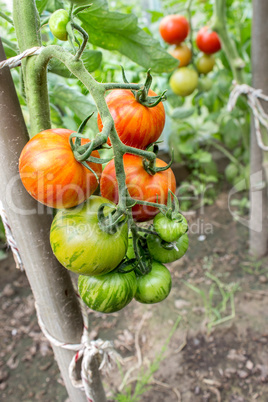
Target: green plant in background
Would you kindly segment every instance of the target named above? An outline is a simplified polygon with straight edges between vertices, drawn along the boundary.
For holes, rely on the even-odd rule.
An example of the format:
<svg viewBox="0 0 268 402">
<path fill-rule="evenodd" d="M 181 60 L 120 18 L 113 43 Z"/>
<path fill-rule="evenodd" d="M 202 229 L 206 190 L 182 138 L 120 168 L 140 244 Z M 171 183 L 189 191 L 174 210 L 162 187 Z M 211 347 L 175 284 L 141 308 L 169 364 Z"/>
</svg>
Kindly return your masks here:
<svg viewBox="0 0 268 402">
<path fill-rule="evenodd" d="M 188 287 L 196 293 L 201 297 L 204 305 L 205 313 L 206 324 L 208 333 L 210 333 L 213 327 L 214 327 L 235 318 L 235 304 L 234 297 L 235 293 L 239 290 L 239 283 L 232 283 L 225 284 L 218 278 L 214 275 L 209 272 L 205 272 L 205 276 L 211 280 L 212 282 L 208 291 L 202 290 L 188 282 L 184 282 L 187 287 Z M 227 313 L 227 310 L 231 310 L 230 314 Z"/>
<path fill-rule="evenodd" d="M 133 388 L 131 385 L 125 386 L 124 392 L 116 394 L 112 400 L 119 402 L 137 402 L 141 401 L 141 396 L 151 388 L 150 382 L 152 379 L 154 374 L 158 371 L 160 364 L 165 358 L 164 354 L 166 351 L 171 339 L 179 324 L 182 318 L 179 316 L 176 321 L 167 337 L 167 338 L 159 353 L 156 356 L 153 361 L 149 363 L 148 367 L 146 368 L 142 366 L 139 370 L 137 379 Z M 121 367 L 120 367 L 122 373 Z"/>
</svg>

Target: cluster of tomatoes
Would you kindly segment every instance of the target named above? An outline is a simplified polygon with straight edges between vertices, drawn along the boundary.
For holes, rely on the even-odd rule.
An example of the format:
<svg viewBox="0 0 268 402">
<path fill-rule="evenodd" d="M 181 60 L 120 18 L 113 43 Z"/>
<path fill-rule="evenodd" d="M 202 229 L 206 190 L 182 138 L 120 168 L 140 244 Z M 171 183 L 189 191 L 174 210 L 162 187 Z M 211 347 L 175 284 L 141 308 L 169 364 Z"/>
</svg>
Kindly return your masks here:
<svg viewBox="0 0 268 402">
<path fill-rule="evenodd" d="M 187 223 L 172 200 L 170 195 L 176 191 L 175 177 L 170 167 L 163 161 L 156 158 L 155 171 L 150 171 L 143 157 L 128 153 L 123 156 L 123 160 L 128 196 L 134 200 L 131 219 L 122 218 L 113 232 L 104 229 L 101 223 L 101 218 L 113 218 L 119 198 L 114 158 L 102 169 L 99 153 L 96 149 L 83 161 L 83 157 L 88 151 L 91 141 L 68 129 L 57 128 L 43 131 L 33 137 L 25 146 L 20 156 L 19 167 L 21 179 L 27 191 L 38 201 L 57 210 L 51 226 L 50 239 L 52 249 L 56 257 L 65 268 L 79 274 L 78 285 L 80 295 L 87 305 L 94 310 L 106 313 L 117 311 L 126 306 L 133 298 L 143 303 L 158 303 L 167 297 L 171 288 L 171 280 L 170 271 L 162 264 L 174 261 L 183 256 L 188 248 Z M 138 101 L 134 91 L 117 89 L 110 92 L 106 99 L 107 104 L 114 120 L 118 136 L 125 145 L 144 150 L 160 137 L 165 123 L 165 113 L 162 101 L 150 108 Z M 153 223 L 148 229 L 142 228 L 135 222 L 145 222 L 153 219 Z M 153 205 L 147 205 L 143 202 L 156 203 L 170 206 L 160 210 Z M 130 220 L 136 226 L 135 237 L 129 232 Z M 137 255 L 142 259 L 143 267 L 147 267 L 146 272 L 141 272 Z M 98 186 L 99 181 L 101 196 L 92 195 Z M 98 125 L 101 132 L 103 127 L 100 115 L 98 115 Z M 149 99 L 153 99 L 157 95 L 149 89 Z"/>
<path fill-rule="evenodd" d="M 176 46 L 169 50 L 170 54 L 180 62 L 179 67 L 170 77 L 170 86 L 174 93 L 180 96 L 188 96 L 197 88 L 199 83 L 198 74 L 203 74 L 205 75 L 212 71 L 215 64 L 215 57 L 212 55 L 221 49 L 221 44 L 217 33 L 210 30 L 210 28 L 206 26 L 200 29 L 196 37 L 196 42 L 197 48 L 204 53 L 200 55 L 192 67 L 186 67 L 192 62 L 193 56 L 192 50 L 184 41 L 188 36 L 190 29 L 188 21 L 184 16 L 178 15 L 168 15 L 161 20 L 159 27 L 160 34 L 165 42 Z"/>
</svg>

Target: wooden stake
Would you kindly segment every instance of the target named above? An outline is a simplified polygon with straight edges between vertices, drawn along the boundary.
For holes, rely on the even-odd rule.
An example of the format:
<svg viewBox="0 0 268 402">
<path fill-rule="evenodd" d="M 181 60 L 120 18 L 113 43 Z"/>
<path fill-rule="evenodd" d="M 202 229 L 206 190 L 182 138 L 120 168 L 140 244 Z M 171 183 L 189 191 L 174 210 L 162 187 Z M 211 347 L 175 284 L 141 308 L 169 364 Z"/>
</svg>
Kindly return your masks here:
<svg viewBox="0 0 268 402">
<path fill-rule="evenodd" d="M 28 135 L 10 72 L 8 66 L 0 71 L 0 159 L 1 163 L 0 176 L 0 196 L 7 214 L 8 219 L 18 246 L 30 285 L 39 308 L 42 319 L 49 333 L 61 341 L 68 343 L 80 343 L 83 327 L 82 317 L 78 301 L 76 297 L 68 271 L 59 264 L 52 252 L 49 241 L 49 234 L 52 217 L 52 211 L 36 202 L 25 190 L 20 180 L 18 170 L 18 162 L 21 151 L 28 140 Z M 72 402 L 86 402 L 85 394 L 72 386 L 68 373 L 69 364 L 74 352 L 53 346 L 54 352 L 70 398 Z M 95 402 L 105 402 L 106 398 L 101 381 L 99 372 L 95 363 L 93 374 L 93 386 L 95 398 Z M 5 55 L 0 39 L 0 60 L 5 60 Z"/>
</svg>

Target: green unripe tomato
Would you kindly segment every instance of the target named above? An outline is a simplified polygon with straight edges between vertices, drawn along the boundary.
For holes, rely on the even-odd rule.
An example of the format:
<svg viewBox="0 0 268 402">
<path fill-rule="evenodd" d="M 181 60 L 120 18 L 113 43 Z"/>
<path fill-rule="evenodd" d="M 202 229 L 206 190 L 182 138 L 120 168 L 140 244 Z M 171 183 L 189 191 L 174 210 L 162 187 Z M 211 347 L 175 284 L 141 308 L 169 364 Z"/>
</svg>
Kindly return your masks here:
<svg viewBox="0 0 268 402">
<path fill-rule="evenodd" d="M 197 72 L 193 69 L 188 67 L 182 67 L 177 70 L 171 75 L 169 83 L 172 90 L 176 95 L 182 96 L 184 97 L 189 95 L 193 93 L 193 91 L 197 88 L 198 82 L 198 76 Z"/>
<path fill-rule="evenodd" d="M 183 215 L 179 214 L 177 219 L 171 219 L 164 215 L 160 212 L 159 214 L 155 216 L 153 223 L 155 231 L 158 233 L 162 240 L 166 241 L 167 242 L 172 242 L 178 240 L 182 235 L 186 233 L 188 226 L 187 221 Z"/>
<path fill-rule="evenodd" d="M 233 163 L 230 163 L 225 169 L 225 176 L 228 182 L 233 183 L 236 179 L 238 177 L 239 173 L 238 167 Z"/>
<path fill-rule="evenodd" d="M 207 92 L 211 90 L 213 85 L 213 81 L 209 77 L 203 76 L 205 77 L 200 78 L 198 84 L 198 88 L 200 91 Z"/>
<path fill-rule="evenodd" d="M 163 301 L 169 294 L 172 286 L 172 282 L 171 275 L 168 269 L 162 264 L 156 261 L 152 261 L 152 270 L 147 274 L 142 276 L 137 276 L 137 290 L 135 295 L 135 299 L 140 303 L 151 304 L 157 303 Z"/>
<path fill-rule="evenodd" d="M 149 251 L 153 258 L 157 261 L 163 263 L 167 263 L 175 261 L 181 258 L 186 252 L 188 248 L 189 242 L 188 235 L 184 233 L 175 243 L 175 248 L 173 243 L 166 243 L 157 236 L 153 235 L 149 235 L 147 238 L 147 243 Z"/>
<path fill-rule="evenodd" d="M 49 27 L 51 31 L 52 34 L 58 39 L 63 41 L 67 41 L 68 37 L 68 33 L 67 32 L 66 27 L 69 21 L 69 16 L 67 11 L 63 9 L 59 9 L 54 12 L 51 16 L 49 20 Z"/>
<path fill-rule="evenodd" d="M 95 311 L 106 313 L 112 313 L 120 310 L 130 303 L 136 293 L 137 285 L 137 280 L 134 271 L 123 273 L 111 271 L 112 272 L 99 276 L 93 277 L 80 275 L 78 281 L 78 287 L 79 293 L 82 299 L 88 307 Z M 126 266 L 125 270 L 131 269 L 131 266 Z"/>
<path fill-rule="evenodd" d="M 213 55 L 205 54 L 202 55 L 202 56 L 197 59 L 196 65 L 197 69 L 200 74 L 205 74 L 205 75 L 212 71 L 215 64 L 215 59 Z"/>
<path fill-rule="evenodd" d="M 98 213 L 99 207 L 104 203 L 113 204 L 103 197 L 91 196 L 85 203 L 73 208 L 63 209 L 59 210 L 53 220 L 50 232 L 50 240 L 52 249 L 59 262 L 67 269 L 79 274 L 93 276 L 103 275 L 115 269 L 125 256 L 127 250 L 128 236 L 128 229 L 126 223 L 118 229 L 115 234 L 110 234 L 103 231 L 99 226 Z M 111 212 L 111 208 L 105 206 L 103 215 L 107 216 Z"/>
</svg>

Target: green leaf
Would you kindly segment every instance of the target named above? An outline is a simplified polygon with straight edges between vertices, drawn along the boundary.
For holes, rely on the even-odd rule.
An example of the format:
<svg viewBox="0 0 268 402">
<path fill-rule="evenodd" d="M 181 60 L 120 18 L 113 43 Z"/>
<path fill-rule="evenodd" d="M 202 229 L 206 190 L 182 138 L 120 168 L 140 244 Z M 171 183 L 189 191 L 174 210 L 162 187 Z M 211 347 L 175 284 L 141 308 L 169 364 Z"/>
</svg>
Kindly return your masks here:
<svg viewBox="0 0 268 402">
<path fill-rule="evenodd" d="M 45 9 L 47 5 L 48 1 L 49 0 L 36 0 L 36 6 L 39 13 L 41 15 L 42 13 Z"/>
<path fill-rule="evenodd" d="M 89 35 L 89 41 L 94 45 L 113 51 L 118 51 L 146 69 L 150 68 L 155 72 L 159 73 L 164 72 L 171 72 L 177 65 L 177 61 L 162 48 L 160 43 L 137 26 L 137 17 L 132 14 L 124 14 L 116 12 L 110 12 L 102 6 L 104 1 L 100 0 L 97 5 L 95 4 L 87 10 L 81 12 L 76 16 L 82 21 L 82 27 L 86 30 Z"/>
<path fill-rule="evenodd" d="M 157 21 L 165 15 L 163 13 L 158 11 L 146 10 L 148 14 L 149 12 L 151 15 L 151 22 L 153 23 Z"/>
<path fill-rule="evenodd" d="M 90 72 L 92 72 L 99 68 L 100 64 L 102 60 L 102 54 L 100 51 L 92 50 L 86 50 L 83 52 L 82 59 L 83 61 L 86 69 Z M 64 64 L 57 59 L 53 58 L 49 63 L 48 70 L 50 72 L 61 76 L 67 78 L 76 78 L 68 69 Z"/>
<path fill-rule="evenodd" d="M 96 107 L 87 96 L 83 95 L 76 90 L 62 84 L 57 84 L 53 86 L 53 93 L 49 95 L 53 98 L 53 103 L 59 107 L 64 110 L 67 107 L 71 109 L 82 121 L 92 112 L 96 111 Z"/>
<path fill-rule="evenodd" d="M 190 116 L 193 115 L 196 109 L 194 107 L 190 108 L 179 107 L 174 109 L 171 115 L 172 118 L 177 119 L 185 119 Z"/>
</svg>

